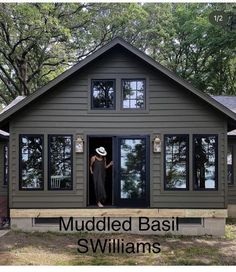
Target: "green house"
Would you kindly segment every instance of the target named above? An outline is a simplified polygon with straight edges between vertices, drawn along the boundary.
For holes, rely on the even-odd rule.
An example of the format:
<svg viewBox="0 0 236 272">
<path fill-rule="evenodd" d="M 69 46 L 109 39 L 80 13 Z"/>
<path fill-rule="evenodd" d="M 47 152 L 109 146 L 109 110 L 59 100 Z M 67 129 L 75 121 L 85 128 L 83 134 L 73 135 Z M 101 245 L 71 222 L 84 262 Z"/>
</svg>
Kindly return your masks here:
<svg viewBox="0 0 236 272">
<path fill-rule="evenodd" d="M 233 205 L 236 200 L 234 185 L 234 179 L 229 181 L 227 161 L 228 147 L 227 133 L 236 129 L 236 114 L 212 97 L 198 90 L 139 50 L 119 38 L 116 38 L 26 98 L 18 100 L 0 114 L 0 128 L 9 134 L 9 143 L 6 149 L 6 138 L 1 141 L 1 152 L 8 160 L 1 159 L 1 180 L 0 190 L 1 196 L 7 192 L 3 190 L 8 184 L 8 212 L 11 219 L 11 228 L 27 230 L 58 230 L 58 218 L 62 216 L 66 220 L 71 216 L 75 218 L 107 217 L 124 219 L 131 216 L 134 220 L 134 224 L 139 217 L 158 218 L 162 220 L 178 216 L 180 226 L 177 234 L 201 235 L 205 234 L 224 235 L 225 219 L 228 215 L 228 203 L 234 211 Z M 106 170 L 105 189 L 107 197 L 102 208 L 97 206 L 93 178 L 89 168 L 91 159 L 98 147 L 103 147 L 107 150 L 106 162 L 113 161 L 113 165 Z M 2 177 L 6 166 L 9 172 L 7 180 Z"/>
</svg>

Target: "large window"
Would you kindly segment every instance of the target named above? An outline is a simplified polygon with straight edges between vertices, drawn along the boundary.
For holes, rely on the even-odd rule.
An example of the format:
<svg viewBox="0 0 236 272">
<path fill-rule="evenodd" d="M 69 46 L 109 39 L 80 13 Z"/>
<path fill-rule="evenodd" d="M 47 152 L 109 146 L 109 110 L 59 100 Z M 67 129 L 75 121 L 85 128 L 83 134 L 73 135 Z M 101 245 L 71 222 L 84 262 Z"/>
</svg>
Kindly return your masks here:
<svg viewBox="0 0 236 272">
<path fill-rule="evenodd" d="M 73 144 L 72 136 L 68 135 L 50 135 L 48 140 L 49 150 L 49 181 L 48 188 L 51 190 L 71 190 L 72 188 L 72 142 Z"/>
<path fill-rule="evenodd" d="M 193 160 L 194 166 L 193 164 L 194 176 L 194 189 L 197 190 L 213 189 L 217 189 L 217 176 L 218 178 L 217 171 L 218 173 L 217 164 L 217 151 L 218 141 L 216 135 L 193 135 L 193 153 L 194 157 Z"/>
<path fill-rule="evenodd" d="M 100 80 L 92 80 L 92 87 L 91 85 L 92 91 L 92 109 L 115 109 L 115 80 L 104 80 L 98 79 Z"/>
<path fill-rule="evenodd" d="M 184 190 L 188 189 L 188 150 L 189 140 L 187 135 L 165 135 L 165 164 L 164 176 L 165 184 L 165 189 L 172 190 Z"/>
<path fill-rule="evenodd" d="M 4 157 L 4 179 L 3 184 L 6 185 L 8 184 L 9 174 L 9 166 L 8 151 L 8 144 L 5 144 L 4 147 L 4 155 L 3 153 Z"/>
<path fill-rule="evenodd" d="M 20 135 L 20 148 L 19 152 L 20 158 L 20 190 L 43 190 L 44 177 L 43 166 L 43 135 Z"/>
<path fill-rule="evenodd" d="M 123 109 L 144 109 L 145 107 L 145 80 L 137 79 L 138 80 L 130 79 L 124 79 L 126 80 L 122 80 L 122 105 Z"/>
<path fill-rule="evenodd" d="M 232 185 L 233 183 L 233 146 L 231 145 L 228 146 L 227 159 L 227 178 L 228 184 Z"/>
</svg>

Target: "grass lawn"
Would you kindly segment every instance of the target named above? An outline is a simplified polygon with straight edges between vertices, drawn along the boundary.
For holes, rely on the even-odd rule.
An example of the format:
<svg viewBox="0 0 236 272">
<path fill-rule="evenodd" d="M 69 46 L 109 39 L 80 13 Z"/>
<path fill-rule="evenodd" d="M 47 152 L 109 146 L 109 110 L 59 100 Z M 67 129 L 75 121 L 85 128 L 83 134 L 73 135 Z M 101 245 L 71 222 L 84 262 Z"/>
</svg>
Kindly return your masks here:
<svg viewBox="0 0 236 272">
<path fill-rule="evenodd" d="M 4 236 L 0 238 L 0 265 L 236 265 L 236 221 L 229 221 L 226 227 L 226 234 L 224 238 L 204 237 L 168 237 L 143 235 L 117 234 L 101 234 L 81 233 L 71 234 L 41 233 L 37 232 L 33 233 L 17 232 L 11 231 Z M 161 253 L 135 253 L 131 254 L 127 253 L 122 254 L 114 253 L 100 253 L 102 252 L 92 253 L 91 247 L 88 253 L 78 253 L 77 248 L 78 248 L 77 241 L 82 238 L 87 239 L 93 239 L 95 242 L 98 237 L 102 241 L 107 238 L 114 239 L 123 239 L 124 242 L 132 242 L 137 243 L 139 242 L 160 243 Z"/>
</svg>

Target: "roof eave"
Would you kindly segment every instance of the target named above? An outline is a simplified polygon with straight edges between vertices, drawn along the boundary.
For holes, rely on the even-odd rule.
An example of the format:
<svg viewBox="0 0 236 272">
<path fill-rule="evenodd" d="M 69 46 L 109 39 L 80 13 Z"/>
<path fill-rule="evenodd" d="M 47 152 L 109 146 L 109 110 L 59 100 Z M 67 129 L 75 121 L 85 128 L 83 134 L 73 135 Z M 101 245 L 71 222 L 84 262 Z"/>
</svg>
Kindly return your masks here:
<svg viewBox="0 0 236 272">
<path fill-rule="evenodd" d="M 172 72 L 160 64 L 155 61 L 150 57 L 141 51 L 120 38 L 115 38 L 110 42 L 99 49 L 80 62 L 69 69 L 50 82 L 46 85 L 39 89 L 29 96 L 21 101 L 16 105 L 6 111 L 0 115 L 0 123 L 6 123 L 11 116 L 16 112 L 21 109 L 25 106 L 30 103 L 35 99 L 39 97 L 52 88 L 64 80 L 69 77 L 89 63 L 106 52 L 110 49 L 117 45 L 121 45 L 122 46 L 156 69 L 176 82 L 194 94 L 198 97 L 202 99 L 219 111 L 235 122 L 236 122 L 236 114 L 218 102 L 210 96 L 198 90 L 191 85 L 186 81 L 182 79 Z"/>
</svg>

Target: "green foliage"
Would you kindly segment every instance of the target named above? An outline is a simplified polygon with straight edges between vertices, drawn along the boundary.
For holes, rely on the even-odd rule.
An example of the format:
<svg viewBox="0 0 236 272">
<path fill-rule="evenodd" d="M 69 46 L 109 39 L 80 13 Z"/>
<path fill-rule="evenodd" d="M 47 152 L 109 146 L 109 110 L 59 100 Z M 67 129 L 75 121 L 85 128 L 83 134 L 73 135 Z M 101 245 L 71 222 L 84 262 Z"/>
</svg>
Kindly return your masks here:
<svg viewBox="0 0 236 272">
<path fill-rule="evenodd" d="M 206 4 L 192 3 L 175 4 L 171 3 L 115 3 L 111 4 L 105 3 L 42 3 L 27 4 L 21 3 L 14 4 L 0 3 L 0 103 L 7 104 L 18 95 L 28 95 L 54 78 L 75 63 L 90 54 L 116 36 L 120 36 L 146 53 L 171 70 L 192 83 L 196 87 L 210 94 L 235 94 L 236 88 L 236 75 L 235 71 L 236 59 L 236 32 L 225 27 L 215 26 L 210 23 L 208 16 L 214 10 L 233 11 L 233 4 L 215 3 Z"/>
</svg>

